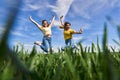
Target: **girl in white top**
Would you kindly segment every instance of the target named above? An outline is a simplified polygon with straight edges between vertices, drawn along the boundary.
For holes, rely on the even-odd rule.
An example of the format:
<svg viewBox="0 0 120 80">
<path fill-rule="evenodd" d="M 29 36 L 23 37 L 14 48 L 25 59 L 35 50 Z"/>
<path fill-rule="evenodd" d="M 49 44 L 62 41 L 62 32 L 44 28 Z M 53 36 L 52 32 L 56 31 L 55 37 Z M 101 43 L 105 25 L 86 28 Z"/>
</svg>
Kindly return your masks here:
<svg viewBox="0 0 120 80">
<path fill-rule="evenodd" d="M 53 17 L 51 22 L 52 23 L 48 24 L 47 20 L 42 20 L 42 26 L 38 24 L 35 20 L 33 20 L 31 16 L 29 18 L 31 22 L 33 22 L 42 32 L 44 36 L 42 42 L 42 43 L 38 41 L 34 42 L 34 44 L 39 45 L 43 51 L 44 49 L 45 52 L 49 52 L 49 48 L 51 50 L 52 49 L 51 38 L 52 35 L 51 28 L 53 26 L 55 18 L 55 16 Z M 47 44 L 48 42 L 49 46 Z"/>
</svg>

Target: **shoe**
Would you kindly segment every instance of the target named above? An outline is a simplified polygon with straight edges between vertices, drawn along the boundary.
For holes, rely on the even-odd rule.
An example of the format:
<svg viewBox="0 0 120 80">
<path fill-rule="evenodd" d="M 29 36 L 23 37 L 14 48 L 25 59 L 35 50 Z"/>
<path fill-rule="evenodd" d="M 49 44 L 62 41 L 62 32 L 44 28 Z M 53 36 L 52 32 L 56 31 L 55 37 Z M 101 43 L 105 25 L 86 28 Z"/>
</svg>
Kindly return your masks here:
<svg viewBox="0 0 120 80">
<path fill-rule="evenodd" d="M 40 41 L 36 41 L 36 42 L 33 43 L 40 46 L 42 43 Z"/>
</svg>

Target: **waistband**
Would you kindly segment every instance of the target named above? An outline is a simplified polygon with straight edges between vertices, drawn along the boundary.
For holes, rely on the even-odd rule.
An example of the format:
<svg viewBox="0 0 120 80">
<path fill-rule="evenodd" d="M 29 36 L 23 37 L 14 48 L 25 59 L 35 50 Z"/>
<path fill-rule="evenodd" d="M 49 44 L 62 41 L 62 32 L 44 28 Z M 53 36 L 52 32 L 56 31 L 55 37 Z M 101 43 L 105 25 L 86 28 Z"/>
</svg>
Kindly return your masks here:
<svg viewBox="0 0 120 80">
<path fill-rule="evenodd" d="M 53 35 L 50 34 L 48 34 L 43 36 L 47 37 L 51 37 Z"/>
</svg>

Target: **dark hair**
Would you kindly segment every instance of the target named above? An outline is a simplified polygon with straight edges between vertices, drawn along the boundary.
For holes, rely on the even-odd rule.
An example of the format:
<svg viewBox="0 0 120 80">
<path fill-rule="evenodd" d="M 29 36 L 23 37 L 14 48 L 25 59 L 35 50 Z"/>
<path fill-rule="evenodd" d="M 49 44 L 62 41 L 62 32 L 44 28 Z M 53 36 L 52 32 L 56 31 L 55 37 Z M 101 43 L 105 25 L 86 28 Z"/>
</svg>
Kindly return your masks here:
<svg viewBox="0 0 120 80">
<path fill-rule="evenodd" d="M 64 25 L 65 27 L 68 23 L 71 27 L 71 23 L 69 22 L 65 22 Z"/>
<path fill-rule="evenodd" d="M 42 20 L 42 24 L 46 21 L 48 20 Z"/>
</svg>

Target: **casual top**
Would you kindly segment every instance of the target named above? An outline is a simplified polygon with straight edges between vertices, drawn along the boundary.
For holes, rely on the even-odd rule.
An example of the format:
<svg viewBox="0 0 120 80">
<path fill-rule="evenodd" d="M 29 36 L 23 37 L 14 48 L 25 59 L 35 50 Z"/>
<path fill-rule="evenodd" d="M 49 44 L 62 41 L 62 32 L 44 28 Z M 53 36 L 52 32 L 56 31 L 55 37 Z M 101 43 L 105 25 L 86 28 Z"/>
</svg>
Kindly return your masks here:
<svg viewBox="0 0 120 80">
<path fill-rule="evenodd" d="M 72 29 L 68 29 L 70 30 L 64 30 L 64 39 L 66 40 L 67 39 L 71 39 L 72 38 L 72 34 L 76 31 Z"/>
<path fill-rule="evenodd" d="M 42 27 L 42 25 L 39 29 L 41 30 L 44 35 L 45 36 L 52 35 L 51 28 L 52 27 Z"/>
</svg>

